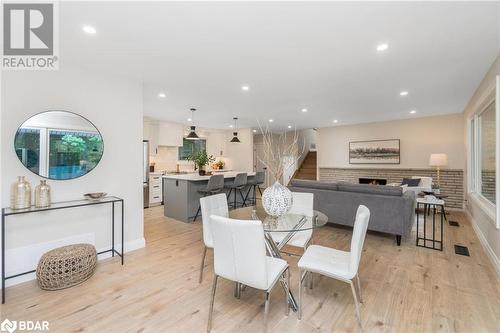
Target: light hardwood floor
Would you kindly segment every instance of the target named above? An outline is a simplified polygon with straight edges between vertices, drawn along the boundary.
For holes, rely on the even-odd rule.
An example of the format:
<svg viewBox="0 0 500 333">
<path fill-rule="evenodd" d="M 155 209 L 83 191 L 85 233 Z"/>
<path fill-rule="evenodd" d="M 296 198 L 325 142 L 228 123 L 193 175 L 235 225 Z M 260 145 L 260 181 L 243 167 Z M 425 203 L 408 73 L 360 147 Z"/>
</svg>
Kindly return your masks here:
<svg viewBox="0 0 500 333">
<path fill-rule="evenodd" d="M 117 258 L 100 261 L 95 276 L 83 284 L 70 289 L 52 292 L 41 291 L 34 280 L 9 288 L 7 305 L 1 305 L 1 317 L 13 320 L 49 320 L 51 332 L 204 332 L 206 327 L 212 278 L 212 252 L 208 253 L 202 285 L 198 284 L 199 267 L 202 250 L 201 223 L 187 224 L 163 217 L 162 206 L 145 210 L 145 226 L 146 248 L 132 252 L 126 256 L 125 266 L 121 266 Z M 452 217 L 460 222 L 460 228 L 446 226 L 444 253 L 414 246 L 414 237 L 404 240 L 401 247 L 396 246 L 393 237 L 369 233 L 366 240 L 360 268 L 360 272 L 364 301 L 361 314 L 365 332 L 500 332 L 500 282 L 465 216 L 455 212 Z M 292 311 L 287 318 L 284 314 L 283 290 L 278 286 L 272 291 L 269 324 L 272 332 L 358 332 L 351 292 L 348 284 L 316 276 L 314 289 L 305 291 L 303 320 L 299 321 Z M 222 279 L 216 293 L 213 332 L 258 332 L 262 331 L 263 293 L 247 287 L 239 300 L 233 297 L 233 284 Z M 324 227 L 314 232 L 314 243 L 348 250 L 352 231 L 342 228 Z M 292 291 L 297 292 L 297 258 L 286 257 L 292 268 Z M 456 243 L 467 245 L 471 253 L 470 258 L 454 254 L 452 245 Z"/>
</svg>

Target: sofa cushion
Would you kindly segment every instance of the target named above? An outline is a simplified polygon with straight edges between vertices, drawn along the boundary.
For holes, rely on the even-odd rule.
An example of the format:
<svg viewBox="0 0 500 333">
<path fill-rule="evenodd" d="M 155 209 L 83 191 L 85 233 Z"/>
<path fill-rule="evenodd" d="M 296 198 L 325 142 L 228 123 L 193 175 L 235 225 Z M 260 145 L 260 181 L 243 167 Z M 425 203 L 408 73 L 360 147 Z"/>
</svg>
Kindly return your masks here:
<svg viewBox="0 0 500 333">
<path fill-rule="evenodd" d="M 432 181 L 433 181 L 432 177 L 422 176 L 412 176 L 413 179 L 419 178 L 420 180 L 419 185 L 417 186 L 428 188 L 432 188 Z"/>
<path fill-rule="evenodd" d="M 402 183 L 402 185 L 407 185 L 409 187 L 415 187 L 419 186 L 421 179 L 419 178 L 403 178 Z"/>
<path fill-rule="evenodd" d="M 333 182 L 318 181 L 310 180 L 305 180 L 295 179 L 290 182 L 289 186 L 296 187 L 300 187 L 318 189 L 328 190 L 332 190 L 336 191 L 338 188 L 337 183 Z"/>
<path fill-rule="evenodd" d="M 401 187 L 397 187 L 380 185 L 358 184 L 349 183 L 345 182 L 340 182 L 342 183 L 338 183 L 338 191 L 361 193 L 372 194 L 392 196 L 402 196 L 403 191 Z"/>
</svg>

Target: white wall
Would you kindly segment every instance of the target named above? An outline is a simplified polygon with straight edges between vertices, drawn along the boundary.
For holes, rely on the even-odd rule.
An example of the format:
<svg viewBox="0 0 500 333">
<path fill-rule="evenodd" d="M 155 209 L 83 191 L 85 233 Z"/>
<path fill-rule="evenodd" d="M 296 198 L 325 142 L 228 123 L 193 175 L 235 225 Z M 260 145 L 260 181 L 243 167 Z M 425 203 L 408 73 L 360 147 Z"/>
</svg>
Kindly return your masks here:
<svg viewBox="0 0 500 333">
<path fill-rule="evenodd" d="M 483 206 L 467 188 L 466 195 L 467 200 L 466 205 L 467 212 L 469 213 L 475 230 L 486 251 L 500 276 L 500 230 L 496 228 L 495 215 L 487 211 L 487 208 Z M 495 76 L 500 74 L 500 55 L 493 64 L 472 97 L 464 111 L 464 131 L 468 132 L 467 129 L 469 125 L 469 118 L 478 111 L 478 108 L 489 93 L 494 89 L 495 83 Z M 468 166 L 470 162 L 470 137 L 467 135 L 464 143 L 467 148 L 467 152 Z M 470 176 L 467 172 L 468 184 L 470 183 Z M 499 167 L 497 164 L 496 172 L 499 173 Z"/>
<path fill-rule="evenodd" d="M 9 206 L 10 184 L 15 181 L 17 175 L 25 175 L 34 188 L 41 178 L 27 170 L 19 161 L 14 151 L 13 140 L 18 126 L 32 115 L 47 110 L 68 110 L 79 114 L 92 121 L 102 134 L 104 142 L 104 154 L 98 166 L 87 175 L 73 180 L 58 181 L 48 180 L 52 188 L 52 198 L 54 202 L 59 201 L 81 199 L 84 193 L 102 191 L 123 198 L 125 202 L 125 229 L 126 251 L 144 246 L 143 229 L 142 178 L 142 86 L 140 82 L 127 81 L 122 78 L 107 77 L 84 70 L 63 67 L 58 71 L 33 71 L 3 72 L 2 82 L 1 145 L 1 203 L 3 208 Z M 6 271 L 8 275 L 24 270 L 32 269 L 41 253 L 32 253 L 31 249 L 37 251 L 69 242 L 84 241 L 94 242 L 98 250 L 108 247 L 111 239 L 110 224 L 110 206 L 95 206 L 89 207 L 9 217 L 7 221 L 7 250 Z M 13 254 L 17 255 L 18 262 L 14 262 Z"/>
<path fill-rule="evenodd" d="M 429 157 L 431 153 L 446 153 L 448 157 L 448 169 L 465 169 L 465 151 L 463 142 L 464 132 L 464 122 L 462 114 L 449 115 L 401 120 L 385 122 L 323 128 L 318 129 L 317 133 L 318 167 L 334 167 L 347 168 L 351 167 L 384 168 L 428 168 Z M 382 165 L 375 165 L 349 164 L 349 153 L 348 149 L 350 141 L 375 140 L 377 139 L 400 139 L 401 164 L 395 165 L 386 164 Z"/>
<path fill-rule="evenodd" d="M 224 155 L 227 160 L 229 165 L 232 170 L 246 172 L 253 172 L 253 133 L 251 129 L 247 128 L 240 128 L 236 131 L 238 132 L 238 137 L 241 142 L 239 143 L 229 143 L 233 136 L 232 131 L 226 131 L 226 151 Z"/>
</svg>

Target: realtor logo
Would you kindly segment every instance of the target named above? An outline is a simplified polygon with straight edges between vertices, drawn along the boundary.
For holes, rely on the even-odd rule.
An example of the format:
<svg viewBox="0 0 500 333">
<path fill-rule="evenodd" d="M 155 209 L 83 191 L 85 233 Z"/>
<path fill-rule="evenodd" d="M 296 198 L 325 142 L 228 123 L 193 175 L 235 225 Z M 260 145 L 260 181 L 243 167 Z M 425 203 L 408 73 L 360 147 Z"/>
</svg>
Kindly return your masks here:
<svg viewBox="0 0 500 333">
<path fill-rule="evenodd" d="M 33 69 L 58 69 L 57 38 L 58 32 L 56 3 L 17 3 L 3 3 L 3 54 L 2 65 L 3 69 L 16 69 L 20 70 Z"/>
</svg>

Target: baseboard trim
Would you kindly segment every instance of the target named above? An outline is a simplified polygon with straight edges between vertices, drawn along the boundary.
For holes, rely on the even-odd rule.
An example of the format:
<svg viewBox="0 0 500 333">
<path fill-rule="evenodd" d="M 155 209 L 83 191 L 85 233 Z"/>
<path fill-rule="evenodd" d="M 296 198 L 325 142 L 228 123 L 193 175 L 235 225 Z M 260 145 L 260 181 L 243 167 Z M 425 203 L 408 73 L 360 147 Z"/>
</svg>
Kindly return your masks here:
<svg viewBox="0 0 500 333">
<path fill-rule="evenodd" d="M 125 243 L 125 253 L 127 253 L 146 247 L 146 242 L 144 237 L 137 239 Z M 6 287 L 13 286 L 25 282 L 36 279 L 36 273 L 24 275 L 16 278 L 10 279 L 6 281 Z M 103 260 L 111 257 L 111 253 L 106 253 L 98 256 L 98 261 Z M 121 248 L 119 245 L 115 247 L 117 251 L 121 252 Z M 97 252 L 108 249 L 101 248 L 103 249 L 97 249 Z M 126 263 L 126 256 L 125 258 L 125 265 Z"/>
<path fill-rule="evenodd" d="M 498 276 L 499 275 L 500 277 L 500 261 L 491 247 L 487 241 L 484 235 L 478 226 L 475 220 L 470 213 L 468 209 L 465 209 L 465 213 L 471 223 L 472 226 L 482 246 L 490 260 Z"/>
</svg>

